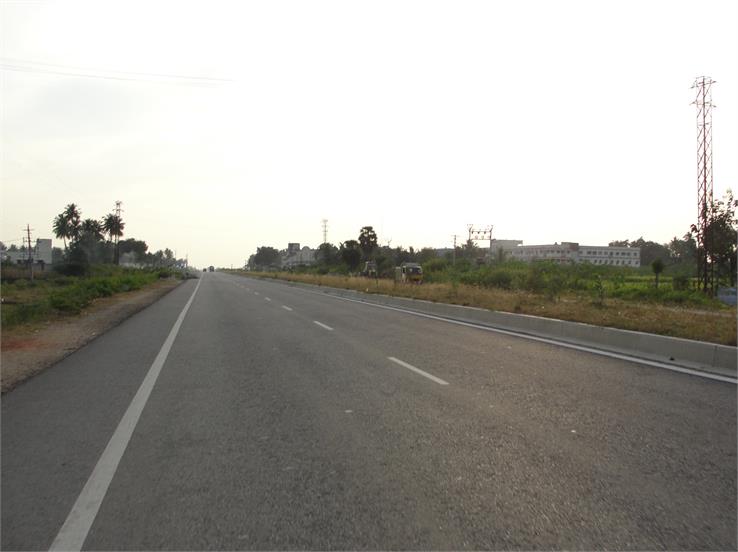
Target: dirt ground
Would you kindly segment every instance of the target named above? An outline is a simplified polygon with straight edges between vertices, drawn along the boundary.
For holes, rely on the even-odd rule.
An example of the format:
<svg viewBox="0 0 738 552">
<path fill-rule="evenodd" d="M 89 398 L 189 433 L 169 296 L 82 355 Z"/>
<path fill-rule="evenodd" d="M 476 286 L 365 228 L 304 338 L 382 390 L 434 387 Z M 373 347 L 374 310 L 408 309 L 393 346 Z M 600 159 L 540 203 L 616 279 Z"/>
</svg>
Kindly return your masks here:
<svg viewBox="0 0 738 552">
<path fill-rule="evenodd" d="M 78 316 L 67 316 L 44 322 L 21 326 L 7 331 L 3 330 L 0 336 L 0 384 L 2 393 L 6 393 L 22 382 L 51 366 L 105 332 L 116 326 L 132 315 L 153 303 L 181 284 L 182 280 L 166 279 L 140 290 L 118 294 L 96 300 Z"/>
</svg>

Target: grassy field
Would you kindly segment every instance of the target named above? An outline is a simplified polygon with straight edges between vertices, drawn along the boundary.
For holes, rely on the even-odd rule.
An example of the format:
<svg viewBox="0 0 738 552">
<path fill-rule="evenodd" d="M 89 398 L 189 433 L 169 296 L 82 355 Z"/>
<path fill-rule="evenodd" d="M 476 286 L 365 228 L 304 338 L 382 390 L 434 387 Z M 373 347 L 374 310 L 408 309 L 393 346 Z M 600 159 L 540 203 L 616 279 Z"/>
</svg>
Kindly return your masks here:
<svg viewBox="0 0 738 552">
<path fill-rule="evenodd" d="M 50 271 L 35 275 L 33 282 L 25 278 L 18 277 L 12 272 L 4 275 L 0 288 L 2 307 L 0 311 L 0 320 L 4 329 L 12 328 L 21 324 L 34 322 L 72 314 L 78 314 L 96 298 L 105 297 L 118 293 L 139 289 L 162 278 L 173 276 L 172 272 L 165 270 L 149 270 L 129 269 L 106 265 L 93 266 L 89 277 L 62 276 Z"/>
<path fill-rule="evenodd" d="M 489 286 L 487 287 L 454 281 L 425 283 L 421 285 L 396 284 L 393 280 L 356 277 L 278 272 L 263 273 L 231 271 L 236 274 L 292 281 L 345 289 L 477 307 L 506 312 L 512 312 L 691 339 L 736 346 L 736 308 L 723 305 L 716 301 L 691 292 L 674 291 L 670 285 L 663 285 L 661 289 L 624 282 L 617 288 L 610 284 L 598 286 L 589 282 L 579 290 L 564 289 L 558 285 L 555 295 L 544 289 L 538 292 Z M 618 289 L 631 291 L 617 295 Z"/>
</svg>

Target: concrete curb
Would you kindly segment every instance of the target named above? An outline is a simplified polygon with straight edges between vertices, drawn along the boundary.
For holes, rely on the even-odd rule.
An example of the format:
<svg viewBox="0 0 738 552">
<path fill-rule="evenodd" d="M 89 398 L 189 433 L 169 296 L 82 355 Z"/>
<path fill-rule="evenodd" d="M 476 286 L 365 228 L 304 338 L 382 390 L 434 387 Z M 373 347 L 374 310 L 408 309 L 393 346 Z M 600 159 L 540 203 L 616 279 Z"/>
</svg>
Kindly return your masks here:
<svg viewBox="0 0 738 552">
<path fill-rule="evenodd" d="M 329 295 L 348 298 L 367 303 L 390 306 L 457 321 L 466 322 L 526 335 L 533 336 L 620 354 L 627 356 L 720 375 L 732 378 L 737 378 L 738 350 L 733 347 L 686 339 L 612 328 L 526 315 L 494 311 L 479 308 L 382 295 L 296 282 L 268 279 L 287 285 L 308 288 Z"/>
</svg>

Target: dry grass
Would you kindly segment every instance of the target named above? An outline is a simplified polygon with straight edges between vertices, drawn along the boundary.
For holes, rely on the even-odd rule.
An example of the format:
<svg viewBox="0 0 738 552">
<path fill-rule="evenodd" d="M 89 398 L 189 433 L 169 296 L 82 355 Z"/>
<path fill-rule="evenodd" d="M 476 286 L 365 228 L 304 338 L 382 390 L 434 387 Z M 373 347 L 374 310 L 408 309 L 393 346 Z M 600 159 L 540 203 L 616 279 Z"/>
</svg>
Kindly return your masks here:
<svg viewBox="0 0 738 552">
<path fill-rule="evenodd" d="M 262 273 L 231 271 L 237 274 L 305 283 L 309 284 L 446 303 L 477 307 L 499 311 L 526 314 L 609 327 L 631 330 L 736 346 L 736 307 L 711 310 L 663 306 L 658 304 L 606 299 L 604 306 L 594 305 L 590 296 L 564 295 L 558 300 L 552 300 L 540 295 L 519 291 L 510 291 L 492 288 L 481 288 L 460 284 L 435 284 L 409 285 L 397 284 L 391 280 L 378 280 L 356 277 L 282 273 Z"/>
</svg>

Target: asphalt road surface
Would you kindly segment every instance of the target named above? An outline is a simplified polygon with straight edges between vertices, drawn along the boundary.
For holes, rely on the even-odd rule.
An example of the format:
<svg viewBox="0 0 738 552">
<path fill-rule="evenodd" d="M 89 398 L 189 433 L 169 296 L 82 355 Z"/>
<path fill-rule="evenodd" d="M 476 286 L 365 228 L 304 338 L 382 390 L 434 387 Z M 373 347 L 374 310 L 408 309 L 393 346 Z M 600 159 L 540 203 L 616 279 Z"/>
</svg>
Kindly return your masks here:
<svg viewBox="0 0 738 552">
<path fill-rule="evenodd" d="M 736 385 L 725 383 L 351 302 L 279 283 L 208 272 L 201 280 L 191 281 L 2 398 L 2 549 L 424 549 L 736 549 Z"/>
</svg>

